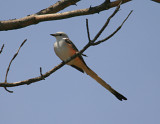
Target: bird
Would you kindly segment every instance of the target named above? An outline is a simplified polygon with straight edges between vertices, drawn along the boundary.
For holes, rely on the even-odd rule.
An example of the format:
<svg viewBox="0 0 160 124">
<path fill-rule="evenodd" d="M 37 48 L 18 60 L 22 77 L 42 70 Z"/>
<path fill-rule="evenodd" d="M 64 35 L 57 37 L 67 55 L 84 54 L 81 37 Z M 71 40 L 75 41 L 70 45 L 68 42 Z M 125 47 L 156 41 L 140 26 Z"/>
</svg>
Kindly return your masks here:
<svg viewBox="0 0 160 124">
<path fill-rule="evenodd" d="M 57 56 L 63 61 L 67 60 L 69 58 L 78 52 L 78 49 L 77 48 L 69 38 L 67 34 L 63 32 L 57 32 L 54 34 L 50 34 L 50 35 L 55 37 L 56 38 L 56 42 L 54 44 L 54 50 Z M 109 91 L 118 99 L 121 101 L 123 100 L 127 100 L 127 98 L 118 92 L 114 89 L 107 83 L 101 78 L 92 70 L 88 67 L 81 54 L 80 56 L 79 56 L 67 63 L 67 65 L 69 65 L 81 72 L 84 73 L 84 72 L 99 83 L 101 85 Z"/>
</svg>

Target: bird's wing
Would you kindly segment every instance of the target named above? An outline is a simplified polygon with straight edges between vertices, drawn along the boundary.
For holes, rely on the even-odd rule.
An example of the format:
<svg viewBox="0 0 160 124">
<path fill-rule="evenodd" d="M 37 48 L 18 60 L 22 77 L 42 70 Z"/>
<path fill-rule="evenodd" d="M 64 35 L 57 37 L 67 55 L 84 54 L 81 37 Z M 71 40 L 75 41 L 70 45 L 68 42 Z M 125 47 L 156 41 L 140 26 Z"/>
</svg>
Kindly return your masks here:
<svg viewBox="0 0 160 124">
<path fill-rule="evenodd" d="M 70 44 L 75 51 L 76 49 L 77 53 L 79 50 L 77 48 L 70 39 L 66 38 L 64 38 L 66 43 Z"/>
<path fill-rule="evenodd" d="M 77 48 L 70 39 L 66 38 L 64 38 L 65 42 L 71 45 L 73 49 L 77 52 L 79 51 Z M 74 65 L 70 65 L 75 68 L 81 72 L 84 73 L 83 69 L 80 68 Z M 82 56 L 79 56 L 79 57 L 86 66 L 88 68 L 87 64 L 85 62 Z"/>
</svg>

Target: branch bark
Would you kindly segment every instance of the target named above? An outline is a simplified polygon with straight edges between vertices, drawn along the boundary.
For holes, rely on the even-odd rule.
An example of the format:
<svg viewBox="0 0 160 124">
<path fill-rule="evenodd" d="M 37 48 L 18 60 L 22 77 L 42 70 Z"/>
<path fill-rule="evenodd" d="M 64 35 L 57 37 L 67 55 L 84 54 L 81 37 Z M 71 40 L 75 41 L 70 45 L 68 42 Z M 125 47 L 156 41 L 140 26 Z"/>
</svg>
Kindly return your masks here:
<svg viewBox="0 0 160 124">
<path fill-rule="evenodd" d="M 75 4 L 80 0 L 67 0 L 68 4 L 64 5 L 65 0 L 61 0 L 59 4 L 57 3 L 53 5 L 53 6 L 43 10 L 35 14 L 30 15 L 23 18 L 10 20 L 4 21 L 0 21 L 0 31 L 4 31 L 18 29 L 26 27 L 31 25 L 40 23 L 41 22 L 54 20 L 58 20 L 70 18 L 78 16 L 87 15 L 98 13 L 102 11 L 107 10 L 116 6 L 121 2 L 121 0 L 117 0 L 109 3 L 105 1 L 105 2 L 97 6 L 84 9 L 70 11 L 68 12 L 52 14 L 47 14 L 50 13 L 54 13 L 59 11 L 71 5 Z M 122 0 L 122 4 L 128 2 L 132 0 L 130 0 Z"/>
<path fill-rule="evenodd" d="M 51 5 L 51 6 L 36 13 L 38 15 L 42 15 L 47 14 L 56 13 L 62 10 L 71 5 L 77 5 L 75 4 L 81 0 L 62 0 L 57 2 L 53 5 Z"/>
<path fill-rule="evenodd" d="M 79 56 L 86 50 L 91 46 L 94 46 L 99 44 L 100 43 L 96 44 L 97 43 L 95 39 L 95 37 L 92 41 L 90 38 L 89 28 L 88 23 L 88 19 L 86 19 L 86 25 L 89 42 L 83 47 L 83 49 L 71 57 L 66 60 L 67 61 L 62 62 L 58 65 L 53 68 L 49 71 L 44 74 L 42 74 L 42 70 L 40 67 L 40 76 L 33 78 L 28 79 L 23 81 L 8 83 L 7 81 L 3 82 L 0 83 L 0 87 L 5 87 L 3 88 L 9 87 L 13 87 L 27 84 L 28 85 L 32 83 L 37 82 L 43 80 L 47 77 L 49 76 L 56 71 L 62 67 L 67 63 L 74 59 L 78 56 Z M 106 23 L 108 23 L 108 19 L 111 19 L 118 11 L 120 7 L 120 3 L 118 6 L 111 16 L 109 17 L 104 25 L 99 32 L 95 35 L 96 39 L 100 36 L 108 24 L 106 26 Z M 132 10 L 127 17 L 125 19 L 120 26 L 121 27 L 128 18 L 129 16 L 132 12 Z M 112 36 L 116 34 L 115 32 L 114 34 L 109 37 L 108 39 L 104 39 L 105 41 L 112 37 Z M 116 32 L 118 31 L 120 30 L 116 30 Z"/>
</svg>

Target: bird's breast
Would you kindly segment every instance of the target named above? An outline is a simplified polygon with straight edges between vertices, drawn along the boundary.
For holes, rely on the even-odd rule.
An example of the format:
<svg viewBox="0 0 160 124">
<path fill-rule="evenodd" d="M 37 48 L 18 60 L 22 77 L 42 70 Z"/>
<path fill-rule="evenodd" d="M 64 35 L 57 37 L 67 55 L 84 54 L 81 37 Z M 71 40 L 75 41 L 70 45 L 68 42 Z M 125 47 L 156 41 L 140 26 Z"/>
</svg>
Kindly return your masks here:
<svg viewBox="0 0 160 124">
<path fill-rule="evenodd" d="M 69 58 L 70 57 L 75 54 L 75 51 L 73 51 L 72 47 L 63 40 L 59 41 L 54 43 L 54 50 L 56 54 L 60 59 L 64 61 L 65 60 Z"/>
</svg>

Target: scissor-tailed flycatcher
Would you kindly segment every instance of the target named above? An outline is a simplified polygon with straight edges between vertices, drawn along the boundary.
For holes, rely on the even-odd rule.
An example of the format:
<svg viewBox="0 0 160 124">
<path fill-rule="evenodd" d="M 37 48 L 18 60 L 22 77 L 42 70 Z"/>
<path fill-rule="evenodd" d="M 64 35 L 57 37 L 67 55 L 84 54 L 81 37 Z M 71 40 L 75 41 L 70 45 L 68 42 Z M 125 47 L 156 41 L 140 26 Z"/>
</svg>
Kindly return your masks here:
<svg viewBox="0 0 160 124">
<path fill-rule="evenodd" d="M 77 52 L 78 52 L 78 49 L 76 47 L 69 38 L 64 32 L 58 32 L 54 34 L 50 34 L 55 37 L 57 41 L 54 44 L 54 49 L 57 56 L 63 61 L 67 60 L 68 58 L 72 56 Z M 105 88 L 108 90 L 120 100 L 122 101 L 123 100 L 127 100 L 127 98 L 122 95 L 115 90 L 108 84 L 102 79 L 93 71 L 88 67 L 82 57 L 83 56 L 80 56 L 76 57 L 76 58 L 72 60 L 68 63 L 67 64 L 75 68 L 81 72 L 84 73 L 84 72 L 94 79 Z"/>
</svg>

